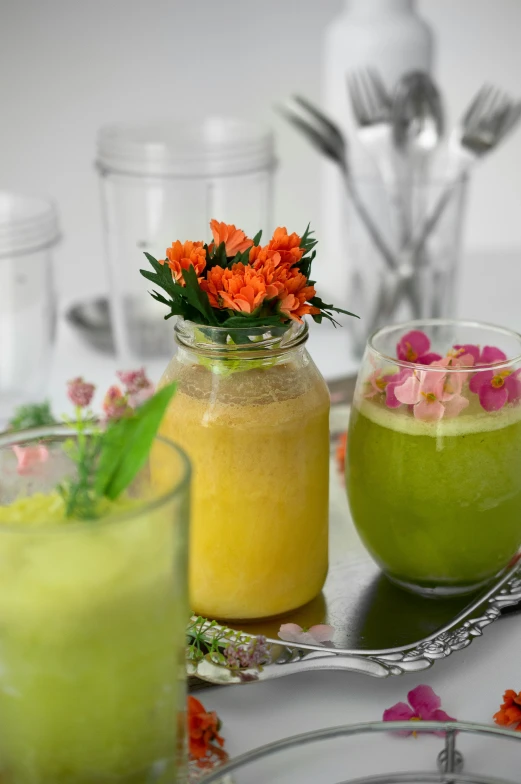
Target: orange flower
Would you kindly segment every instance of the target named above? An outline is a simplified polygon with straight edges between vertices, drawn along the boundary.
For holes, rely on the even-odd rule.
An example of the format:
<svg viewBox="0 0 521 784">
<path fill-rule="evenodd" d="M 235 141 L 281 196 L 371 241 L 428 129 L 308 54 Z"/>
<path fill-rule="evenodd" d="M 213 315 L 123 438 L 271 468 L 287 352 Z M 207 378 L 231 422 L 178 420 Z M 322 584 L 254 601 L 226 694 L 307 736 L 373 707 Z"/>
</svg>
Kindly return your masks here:
<svg viewBox="0 0 521 784">
<path fill-rule="evenodd" d="M 167 259 L 158 261 L 161 264 L 167 263 L 172 272 L 173 279 L 182 286 L 186 286 L 181 272 L 188 269 L 193 266 L 199 279 L 203 272 L 206 266 L 206 253 L 201 242 L 186 241 L 184 244 L 177 240 L 166 251 Z"/>
<path fill-rule="evenodd" d="M 511 689 L 504 692 L 503 701 L 499 711 L 493 717 L 496 724 L 506 727 L 516 725 L 514 729 L 521 732 L 521 692 L 517 693 Z"/>
<path fill-rule="evenodd" d="M 336 449 L 336 461 L 339 472 L 343 475 L 345 470 L 345 464 L 347 448 L 347 432 L 339 435 L 338 437 Z"/>
<path fill-rule="evenodd" d="M 211 757 L 215 754 L 223 761 L 227 759 L 228 755 L 223 748 L 224 740 L 218 733 L 220 729 L 220 722 L 215 712 L 207 712 L 201 702 L 189 694 L 187 699 L 189 748 L 190 756 L 195 759 L 200 767 L 210 764 Z"/>
<path fill-rule="evenodd" d="M 308 286 L 306 277 L 302 274 L 298 272 L 284 282 L 284 290 L 279 294 L 280 304 L 280 312 L 293 320 L 301 322 L 303 316 L 308 314 L 312 315 L 320 312 L 319 308 L 312 306 L 306 302 L 315 296 L 316 292 L 313 286 Z"/>
<path fill-rule="evenodd" d="M 224 241 L 225 247 L 227 257 L 234 257 L 238 252 L 242 252 L 253 246 L 253 241 L 245 236 L 244 231 L 236 228 L 235 225 L 230 225 L 211 219 L 210 224 L 216 248 Z"/>
<path fill-rule="evenodd" d="M 201 281 L 201 288 L 208 293 L 209 300 L 212 307 L 221 308 L 226 308 L 251 314 L 266 299 L 268 292 L 263 275 L 251 267 L 238 262 L 230 268 L 225 269 L 217 266 L 208 271 L 206 280 Z"/>
<path fill-rule="evenodd" d="M 305 252 L 300 247 L 301 238 L 295 233 L 288 235 L 285 227 L 279 227 L 275 231 L 273 236 L 267 246 L 253 246 L 250 250 L 249 261 L 255 268 L 259 268 L 269 261 L 273 263 L 274 267 L 283 266 L 290 267 L 299 262 Z"/>
</svg>

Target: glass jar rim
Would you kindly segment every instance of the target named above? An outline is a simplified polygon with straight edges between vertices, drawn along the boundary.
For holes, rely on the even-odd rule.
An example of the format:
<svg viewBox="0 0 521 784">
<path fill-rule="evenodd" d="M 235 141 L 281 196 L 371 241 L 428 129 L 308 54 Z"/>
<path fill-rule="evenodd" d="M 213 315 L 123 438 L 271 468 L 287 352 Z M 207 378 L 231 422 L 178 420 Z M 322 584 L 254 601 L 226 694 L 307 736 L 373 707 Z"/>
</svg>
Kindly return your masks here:
<svg viewBox="0 0 521 784">
<path fill-rule="evenodd" d="M 224 358 L 228 359 L 233 355 L 240 356 L 241 361 L 249 358 L 257 360 L 263 357 L 273 357 L 287 352 L 305 343 L 308 339 L 309 331 L 306 321 L 299 322 L 295 321 L 285 324 L 281 322 L 280 325 L 264 325 L 244 327 L 238 327 L 214 326 L 199 324 L 178 317 L 175 326 L 175 339 L 179 346 L 211 358 Z M 203 337 L 208 336 L 208 340 L 198 339 L 198 333 Z M 234 335 L 238 340 L 234 341 Z"/>
<path fill-rule="evenodd" d="M 500 370 L 521 362 L 521 334 L 515 331 L 492 323 L 461 319 L 421 319 L 384 326 L 378 329 L 368 338 L 367 347 L 372 353 L 384 361 L 390 362 L 400 367 L 421 371 L 438 372 L 442 374 L 474 371 L 479 372 L 490 370 Z M 506 360 L 501 360 L 490 363 L 481 363 L 477 366 L 440 367 L 402 360 L 384 353 L 375 347 L 374 341 L 380 337 L 396 332 L 410 331 L 424 327 L 441 327 L 450 326 L 475 329 L 490 330 L 498 334 L 515 339 L 519 344 L 519 354 Z"/>
<path fill-rule="evenodd" d="M 170 440 L 157 435 L 154 440 L 165 445 L 180 458 L 181 466 L 181 476 L 172 488 L 150 501 L 143 502 L 135 507 L 109 516 L 102 522 L 103 527 L 115 525 L 122 523 L 157 509 L 181 495 L 185 491 L 190 482 L 192 470 L 188 456 L 182 448 Z M 77 435 L 77 431 L 67 425 L 58 424 L 23 430 L 7 431 L 0 433 L 0 449 L 15 445 L 21 445 L 38 439 L 68 437 Z M 84 521 L 71 520 L 66 526 L 45 523 L 29 529 L 18 525 L 0 524 L 0 536 L 4 533 L 47 536 L 65 532 L 78 532 L 92 527 L 92 520 Z M 84 433 L 89 434 L 89 430 L 85 429 Z"/>
</svg>

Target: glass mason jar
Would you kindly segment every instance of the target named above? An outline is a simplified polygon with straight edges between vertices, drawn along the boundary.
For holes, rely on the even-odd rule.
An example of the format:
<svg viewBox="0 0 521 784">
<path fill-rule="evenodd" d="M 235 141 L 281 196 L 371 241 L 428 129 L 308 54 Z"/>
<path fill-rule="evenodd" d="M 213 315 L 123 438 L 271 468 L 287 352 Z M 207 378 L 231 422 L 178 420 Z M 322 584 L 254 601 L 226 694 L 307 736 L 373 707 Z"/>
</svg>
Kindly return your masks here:
<svg viewBox="0 0 521 784">
<path fill-rule="evenodd" d="M 423 594 L 446 595 L 468 592 L 491 580 L 507 566 L 521 546 L 521 336 L 502 328 L 472 322 L 433 320 L 385 327 L 370 338 L 358 378 L 349 426 L 346 468 L 347 487 L 353 520 L 362 539 L 374 559 L 394 582 Z"/>
<path fill-rule="evenodd" d="M 178 770 L 178 748 L 183 749 L 183 713 L 186 701 L 184 671 L 185 632 L 188 615 L 186 568 L 190 469 L 186 454 L 165 439 L 156 439 L 149 461 L 127 491 L 134 502 L 111 518 L 82 522 L 52 520 L 52 490 L 72 469 L 63 441 L 75 437 L 74 432 L 58 426 L 0 436 L 0 726 L 0 768 L 4 784 L 112 782 L 119 784 L 153 781 L 175 784 Z M 7 504 L 38 494 L 41 511 L 35 514 L 34 497 L 31 514 L 21 511 L 16 523 L 6 524 Z M 37 446 L 46 455 L 36 465 L 25 465 L 23 450 Z"/>
<path fill-rule="evenodd" d="M 116 351 L 121 362 L 173 356 L 174 344 L 170 326 L 157 318 L 156 305 L 148 294 L 139 271 L 146 264 L 143 251 L 162 259 L 173 237 L 209 236 L 209 221 L 214 218 L 236 224 L 252 236 L 260 229 L 266 232 L 272 229 L 272 217 L 274 174 L 276 164 L 273 132 L 257 124 L 226 117 L 207 117 L 200 121 L 158 121 L 140 125 L 118 124 L 101 127 L 98 137 L 97 166 L 99 172 L 107 262 L 111 285 L 110 310 Z"/>
<path fill-rule="evenodd" d="M 194 469 L 190 534 L 189 591 L 191 610 L 206 617 L 233 620 L 244 620 L 277 616 L 303 605 L 320 593 L 326 577 L 328 561 L 329 395 L 325 382 L 304 347 L 309 333 L 305 323 L 293 323 L 290 327 L 234 329 L 203 327 L 178 319 L 176 326 L 177 353 L 164 372 L 161 385 L 176 380 L 179 388 L 162 423 L 162 435 L 175 434 L 176 441 L 187 451 Z"/>
</svg>

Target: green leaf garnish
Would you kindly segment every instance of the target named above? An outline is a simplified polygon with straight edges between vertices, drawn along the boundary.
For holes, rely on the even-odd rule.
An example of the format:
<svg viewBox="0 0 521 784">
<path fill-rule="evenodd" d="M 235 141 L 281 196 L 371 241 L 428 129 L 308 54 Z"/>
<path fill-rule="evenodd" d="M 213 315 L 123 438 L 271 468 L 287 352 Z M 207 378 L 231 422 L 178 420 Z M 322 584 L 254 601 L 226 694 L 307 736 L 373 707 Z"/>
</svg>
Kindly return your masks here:
<svg viewBox="0 0 521 784">
<path fill-rule="evenodd" d="M 95 490 L 99 497 L 103 495 L 110 499 L 115 499 L 128 487 L 145 463 L 160 424 L 176 389 L 176 383 L 164 387 L 134 412 L 132 416 L 118 420 L 109 424 L 102 438 L 94 485 Z"/>
</svg>

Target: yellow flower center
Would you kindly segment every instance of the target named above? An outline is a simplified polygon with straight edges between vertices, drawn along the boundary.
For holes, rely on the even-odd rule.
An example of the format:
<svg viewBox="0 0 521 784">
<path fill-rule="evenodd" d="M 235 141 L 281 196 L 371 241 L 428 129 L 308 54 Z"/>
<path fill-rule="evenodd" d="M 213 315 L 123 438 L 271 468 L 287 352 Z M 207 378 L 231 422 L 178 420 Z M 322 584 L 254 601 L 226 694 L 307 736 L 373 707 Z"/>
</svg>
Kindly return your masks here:
<svg viewBox="0 0 521 784">
<path fill-rule="evenodd" d="M 431 392 L 432 393 L 427 393 L 423 392 L 421 393 L 428 403 L 431 403 L 436 402 L 437 399 L 435 394 Z M 416 719 L 412 719 L 410 720 L 414 720 Z"/>
<path fill-rule="evenodd" d="M 376 379 L 376 385 L 381 391 L 385 391 L 387 384 L 387 382 L 382 378 L 380 377 Z"/>
<path fill-rule="evenodd" d="M 418 358 L 418 354 L 414 351 L 410 343 L 406 341 L 406 356 L 407 360 L 411 362 L 415 362 Z"/>
<path fill-rule="evenodd" d="M 492 387 L 499 388 L 503 387 L 505 382 L 505 378 L 511 374 L 511 371 L 506 370 L 502 371 L 494 376 L 491 382 Z"/>
</svg>

